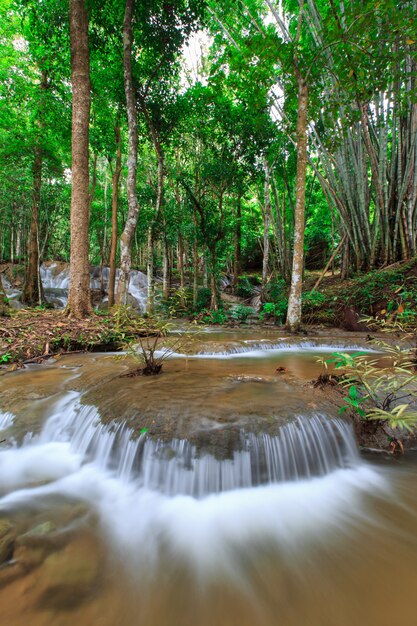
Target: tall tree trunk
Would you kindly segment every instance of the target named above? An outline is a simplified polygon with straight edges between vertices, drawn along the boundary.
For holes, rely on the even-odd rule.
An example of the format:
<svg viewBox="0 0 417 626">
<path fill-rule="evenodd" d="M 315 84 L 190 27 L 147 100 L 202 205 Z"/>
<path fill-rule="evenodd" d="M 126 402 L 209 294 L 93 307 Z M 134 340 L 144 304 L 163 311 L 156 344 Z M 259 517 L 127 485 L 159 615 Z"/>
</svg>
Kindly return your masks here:
<svg viewBox="0 0 417 626">
<path fill-rule="evenodd" d="M 166 234 L 166 224 L 164 218 L 163 223 L 164 230 L 163 237 L 163 298 L 168 301 L 171 284 L 170 286 L 170 274 L 171 276 L 170 267 L 170 259 L 168 242 Z"/>
<path fill-rule="evenodd" d="M 40 247 L 39 243 L 40 235 L 40 207 L 42 178 L 43 156 L 41 143 L 42 139 L 44 104 L 44 92 L 46 91 L 48 84 L 46 71 L 42 70 L 41 74 L 40 91 L 41 89 L 40 97 L 38 125 L 38 129 L 39 133 L 34 150 L 33 177 L 33 191 L 29 237 L 28 263 L 26 269 L 25 282 L 22 292 L 21 301 L 26 304 L 31 306 L 40 305 L 44 299 L 44 296 L 40 274 L 40 256 L 39 251 Z M 20 253 L 20 224 L 17 233 L 17 243 L 18 243 L 16 256 L 19 257 Z"/>
<path fill-rule="evenodd" d="M 147 301 L 146 310 L 148 314 L 151 314 L 153 309 L 154 293 L 154 242 L 153 223 L 148 228 L 147 253 Z"/>
<path fill-rule="evenodd" d="M 90 109 L 90 66 L 88 36 L 88 17 L 85 0 L 70 0 L 70 30 L 72 81 L 72 178 L 71 201 L 71 241 L 70 264 L 70 281 L 67 311 L 70 316 L 81 318 L 87 316 L 92 312 L 90 292 L 90 279 L 88 254 L 89 250 L 89 240 L 88 233 L 90 217 L 89 178 L 89 131 Z"/>
<path fill-rule="evenodd" d="M 296 190 L 293 257 L 292 272 L 286 326 L 289 331 L 296 332 L 301 326 L 303 269 L 304 257 L 304 236 L 305 214 L 305 191 L 307 160 L 307 122 L 308 100 L 308 88 L 305 80 L 296 66 L 295 70 L 297 82 L 298 96 L 297 129 L 297 157 Z"/>
<path fill-rule="evenodd" d="M 110 257 L 109 262 L 110 268 L 108 292 L 108 304 L 110 308 L 115 305 L 115 289 L 116 267 L 118 232 L 118 202 L 121 171 L 122 167 L 121 150 L 121 136 L 119 123 L 116 121 L 114 128 L 116 144 L 116 158 L 115 169 L 112 178 L 112 221 L 111 242 Z"/>
<path fill-rule="evenodd" d="M 264 157 L 264 170 L 265 174 L 264 191 L 264 225 L 263 248 L 263 255 L 262 278 L 261 292 L 262 300 L 265 301 L 268 278 L 269 256 L 270 245 L 269 238 L 270 233 L 271 217 L 270 185 L 270 172 L 268 162 L 266 157 Z"/>
<path fill-rule="evenodd" d="M 234 274 L 233 279 L 234 283 L 236 284 L 241 272 L 241 262 L 242 240 L 242 210 L 241 195 L 239 192 L 237 197 L 236 214 L 236 222 L 234 254 L 233 273 Z"/>
<path fill-rule="evenodd" d="M 219 307 L 219 298 L 217 278 L 217 271 L 216 262 L 217 264 L 216 246 L 210 250 L 210 278 L 211 298 L 211 302 L 210 309 L 217 311 Z"/>
<path fill-rule="evenodd" d="M 183 238 L 180 228 L 178 234 L 178 254 L 177 265 L 180 277 L 180 287 L 182 290 L 185 286 L 184 260 L 184 253 Z"/>
<path fill-rule="evenodd" d="M 42 171 L 42 164 L 43 160 L 41 147 L 38 144 L 35 148 L 35 152 L 33 168 L 33 192 L 30 227 L 29 234 L 29 256 L 26 271 L 25 282 L 23 287 L 21 299 L 22 303 L 32 306 L 40 305 L 44 299 L 42 284 L 40 274 L 39 243 L 40 217 L 40 206 Z"/>
<path fill-rule="evenodd" d="M 10 311 L 5 291 L 3 286 L 1 272 L 0 275 L 0 316 L 8 316 Z"/>
<path fill-rule="evenodd" d="M 127 298 L 131 265 L 131 253 L 133 237 L 137 224 L 139 213 L 139 205 L 136 192 L 138 146 L 137 112 L 135 92 L 133 83 L 132 62 L 133 31 L 132 24 L 134 0 L 126 0 L 126 4 L 123 28 L 124 72 L 124 82 L 127 108 L 129 148 L 128 159 L 127 193 L 128 199 L 128 214 L 124 229 L 120 239 L 120 267 L 117 294 L 117 303 L 126 304 Z"/>
</svg>

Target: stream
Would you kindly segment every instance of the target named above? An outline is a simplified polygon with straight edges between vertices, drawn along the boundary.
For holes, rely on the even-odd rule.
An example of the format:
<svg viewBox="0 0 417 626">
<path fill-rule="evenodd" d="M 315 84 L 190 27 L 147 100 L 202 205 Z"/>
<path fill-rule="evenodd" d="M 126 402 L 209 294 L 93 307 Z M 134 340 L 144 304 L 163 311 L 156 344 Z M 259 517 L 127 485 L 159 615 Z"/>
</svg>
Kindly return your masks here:
<svg viewBox="0 0 417 626">
<path fill-rule="evenodd" d="M 0 377 L 0 622 L 13 626 L 213 626 L 387 626 L 397 620 L 410 626 L 416 622 L 413 597 L 417 550 L 417 469 L 412 451 L 406 458 L 373 463 L 360 456 L 350 424 L 340 418 L 333 395 L 314 388 L 311 382 L 322 370 L 321 360 L 336 351 L 370 350 L 362 336 L 333 334 L 295 340 L 270 331 L 208 329 L 195 335 L 195 341 L 171 349 L 159 377 L 124 376 L 138 365 L 129 355 L 73 354 Z"/>
</svg>

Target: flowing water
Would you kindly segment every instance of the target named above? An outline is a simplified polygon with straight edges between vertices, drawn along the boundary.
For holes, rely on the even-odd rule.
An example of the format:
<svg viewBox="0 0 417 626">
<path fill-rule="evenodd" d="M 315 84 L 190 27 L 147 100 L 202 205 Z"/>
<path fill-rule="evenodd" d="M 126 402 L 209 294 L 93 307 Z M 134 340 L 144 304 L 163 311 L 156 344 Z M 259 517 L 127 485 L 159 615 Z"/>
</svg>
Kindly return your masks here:
<svg viewBox="0 0 417 626">
<path fill-rule="evenodd" d="M 417 550 L 416 467 L 412 458 L 381 465 L 364 461 L 359 454 L 350 425 L 340 419 L 331 397 L 308 382 L 322 370 L 316 357 L 362 346 L 359 338 L 318 337 L 311 341 L 290 341 L 272 332 L 261 337 L 248 332 L 201 335 L 191 347 L 172 349 L 161 377 L 123 377 L 136 363 L 108 355 L 73 355 L 0 378 L 0 553 L 6 561 L 0 568 L 0 623 L 16 626 L 137 626 L 314 626 L 387 625 L 397 620 L 410 625 L 416 622 L 413 595 Z"/>
<path fill-rule="evenodd" d="M 67 264 L 62 264 L 47 262 L 40 267 L 40 274 L 46 300 L 56 308 L 64 308 L 68 302 L 68 291 L 70 278 L 69 267 Z M 147 278 L 145 274 L 137 270 L 131 270 L 130 274 L 129 289 L 129 294 L 130 298 L 128 304 L 142 311 L 146 310 L 147 288 Z M 90 288 L 103 293 L 102 302 L 108 302 L 107 294 L 109 283 L 110 271 L 109 267 L 92 266 L 90 269 Z M 7 279 L 3 279 L 6 293 L 13 306 L 19 308 L 19 299 L 22 291 L 13 287 Z M 117 268 L 115 288 L 117 289 L 119 271 Z"/>
</svg>

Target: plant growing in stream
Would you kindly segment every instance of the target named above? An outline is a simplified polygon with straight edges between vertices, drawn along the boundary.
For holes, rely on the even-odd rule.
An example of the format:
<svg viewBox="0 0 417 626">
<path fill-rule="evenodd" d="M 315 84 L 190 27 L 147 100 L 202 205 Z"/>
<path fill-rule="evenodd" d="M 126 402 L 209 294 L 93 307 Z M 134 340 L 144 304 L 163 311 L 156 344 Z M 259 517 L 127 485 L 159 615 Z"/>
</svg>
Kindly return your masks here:
<svg viewBox="0 0 417 626">
<path fill-rule="evenodd" d="M 382 355 L 377 358 L 371 358 L 365 353 L 335 353 L 332 358 L 322 361 L 326 367 L 330 364 L 334 364 L 335 368 L 343 370 L 343 374 L 338 379 L 339 384 L 349 391 L 344 398 L 345 403 L 340 410 L 340 414 L 351 408 L 362 420 L 378 420 L 382 425 L 386 424 L 391 428 L 399 428 L 411 431 L 417 425 L 417 375 L 414 362 L 410 358 L 409 348 L 399 345 L 393 345 L 381 340 L 374 340 L 373 344 Z"/>
<path fill-rule="evenodd" d="M 174 353 L 188 351 L 191 345 L 195 340 L 195 336 L 185 332 L 170 334 L 172 327 L 170 324 L 163 320 L 154 317 L 147 319 L 147 335 L 139 336 L 137 345 L 128 344 L 126 351 L 122 356 L 112 357 L 118 359 L 130 357 L 136 362 L 140 362 L 140 366 L 121 376 L 130 377 L 141 375 L 149 376 L 152 375 L 157 375 L 161 373 L 164 361 Z"/>
</svg>

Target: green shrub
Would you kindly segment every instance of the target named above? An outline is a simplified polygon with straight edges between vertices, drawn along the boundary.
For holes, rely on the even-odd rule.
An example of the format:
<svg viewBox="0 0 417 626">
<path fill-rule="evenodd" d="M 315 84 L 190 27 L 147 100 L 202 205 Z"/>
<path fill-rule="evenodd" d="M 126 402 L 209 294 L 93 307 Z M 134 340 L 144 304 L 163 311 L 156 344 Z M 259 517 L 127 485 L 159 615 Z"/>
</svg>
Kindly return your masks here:
<svg viewBox="0 0 417 626">
<path fill-rule="evenodd" d="M 217 310 L 207 311 L 205 315 L 201 318 L 202 323 L 207 324 L 222 325 L 227 322 L 227 315 L 223 309 L 219 309 Z"/>
<path fill-rule="evenodd" d="M 283 279 L 274 280 L 269 282 L 266 289 L 266 294 L 269 302 L 274 302 L 283 301 L 287 302 L 287 285 Z"/>
<path fill-rule="evenodd" d="M 326 300 L 326 296 L 321 293 L 316 291 L 307 291 L 309 292 L 304 292 L 302 296 L 302 300 L 304 312 L 312 311 L 321 307 Z"/>
<path fill-rule="evenodd" d="M 247 321 L 248 317 L 254 314 L 254 310 L 252 307 L 241 305 L 237 305 L 231 310 L 230 317 L 235 321 L 243 323 Z"/>
<path fill-rule="evenodd" d="M 201 312 L 209 307 L 211 302 L 212 293 L 210 288 L 206 287 L 200 287 L 197 293 L 197 297 L 196 312 Z"/>
<path fill-rule="evenodd" d="M 247 276 L 245 275 L 239 277 L 236 285 L 235 292 L 238 296 L 246 299 L 250 298 L 254 295 L 255 291 L 254 287 Z"/>
<path fill-rule="evenodd" d="M 287 310 L 287 301 L 282 300 L 278 302 L 266 302 L 263 306 L 262 310 L 259 314 L 259 318 L 262 322 L 268 319 L 274 319 L 275 322 L 282 323 L 286 316 Z"/>
</svg>

